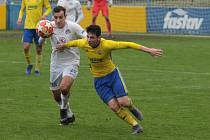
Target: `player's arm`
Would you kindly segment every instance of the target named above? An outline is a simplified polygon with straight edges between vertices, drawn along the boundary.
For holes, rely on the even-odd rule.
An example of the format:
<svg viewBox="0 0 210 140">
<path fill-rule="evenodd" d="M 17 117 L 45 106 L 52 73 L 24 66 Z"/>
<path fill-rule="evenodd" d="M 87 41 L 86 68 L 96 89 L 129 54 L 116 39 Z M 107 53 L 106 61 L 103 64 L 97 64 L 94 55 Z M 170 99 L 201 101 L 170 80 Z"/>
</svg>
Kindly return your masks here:
<svg viewBox="0 0 210 140">
<path fill-rule="evenodd" d="M 110 42 L 112 49 L 119 49 L 130 48 L 142 51 L 148 53 L 152 56 L 157 57 L 161 56 L 163 54 L 163 50 L 161 49 L 152 48 L 146 47 L 142 45 L 132 42 L 122 42 L 118 41 L 120 42 L 114 41 L 110 41 Z"/>
<path fill-rule="evenodd" d="M 52 11 L 51 6 L 49 2 L 49 0 L 44 0 L 44 6 L 46 9 L 44 13 L 41 18 L 42 19 L 46 19 L 47 15 L 49 15 L 51 12 Z"/>
<path fill-rule="evenodd" d="M 62 51 L 66 48 L 75 47 L 79 47 L 80 48 L 84 47 L 85 43 L 85 39 L 79 39 L 77 40 L 69 41 L 65 43 L 58 44 L 56 48 L 56 50 L 61 51 Z"/>
<path fill-rule="evenodd" d="M 140 46 L 139 49 L 139 50 L 149 53 L 150 55 L 155 57 L 159 57 L 163 54 L 163 50 L 162 49 L 150 48 L 144 46 Z"/>
<path fill-rule="evenodd" d="M 19 12 L 19 16 L 17 21 L 17 25 L 21 25 L 23 16 L 24 15 L 24 11 L 26 6 L 25 4 L 25 0 L 22 0 L 21 5 L 20 11 Z"/>
<path fill-rule="evenodd" d="M 84 17 L 81 5 L 79 1 L 76 1 L 76 8 L 77 18 L 75 22 L 79 24 L 80 22 Z"/>
<path fill-rule="evenodd" d="M 79 24 L 75 23 L 72 24 L 72 29 L 74 33 L 75 33 L 78 38 L 86 38 L 87 37 L 87 33 L 86 32 Z"/>
</svg>

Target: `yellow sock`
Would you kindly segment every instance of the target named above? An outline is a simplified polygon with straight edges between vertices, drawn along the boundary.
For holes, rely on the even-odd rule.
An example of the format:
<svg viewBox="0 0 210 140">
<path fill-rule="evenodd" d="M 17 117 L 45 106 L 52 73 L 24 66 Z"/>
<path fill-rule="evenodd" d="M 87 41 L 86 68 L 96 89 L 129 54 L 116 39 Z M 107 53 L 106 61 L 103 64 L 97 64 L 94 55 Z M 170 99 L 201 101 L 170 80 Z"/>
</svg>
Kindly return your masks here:
<svg viewBox="0 0 210 140">
<path fill-rule="evenodd" d="M 138 124 L 136 120 L 123 108 L 120 108 L 116 113 L 117 116 L 131 125 L 134 126 Z"/>
<path fill-rule="evenodd" d="M 128 109 L 131 110 L 134 108 L 134 105 L 131 99 L 132 98 L 129 98 L 130 106 L 128 106 Z"/>
<path fill-rule="evenodd" d="M 30 52 L 26 52 L 24 53 L 25 59 L 28 65 L 31 64 L 31 57 Z"/>
<path fill-rule="evenodd" d="M 37 55 L 36 53 L 36 62 L 35 69 L 41 70 L 40 69 L 41 65 L 41 61 L 42 55 Z"/>
</svg>

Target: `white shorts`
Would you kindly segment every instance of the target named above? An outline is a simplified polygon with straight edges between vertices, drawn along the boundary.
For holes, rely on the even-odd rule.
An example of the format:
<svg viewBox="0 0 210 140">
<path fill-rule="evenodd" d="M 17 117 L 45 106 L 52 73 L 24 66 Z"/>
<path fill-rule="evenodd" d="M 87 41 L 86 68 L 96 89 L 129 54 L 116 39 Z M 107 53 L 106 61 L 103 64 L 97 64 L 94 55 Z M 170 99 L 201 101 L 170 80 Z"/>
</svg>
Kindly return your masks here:
<svg viewBox="0 0 210 140">
<path fill-rule="evenodd" d="M 59 87 L 62 80 L 64 76 L 69 76 L 74 79 L 76 79 L 76 78 L 78 74 L 78 65 L 73 64 L 71 65 L 70 65 L 66 67 L 65 67 L 62 69 L 60 69 L 56 71 L 51 71 L 50 74 L 50 90 L 57 90 L 61 87 Z"/>
</svg>

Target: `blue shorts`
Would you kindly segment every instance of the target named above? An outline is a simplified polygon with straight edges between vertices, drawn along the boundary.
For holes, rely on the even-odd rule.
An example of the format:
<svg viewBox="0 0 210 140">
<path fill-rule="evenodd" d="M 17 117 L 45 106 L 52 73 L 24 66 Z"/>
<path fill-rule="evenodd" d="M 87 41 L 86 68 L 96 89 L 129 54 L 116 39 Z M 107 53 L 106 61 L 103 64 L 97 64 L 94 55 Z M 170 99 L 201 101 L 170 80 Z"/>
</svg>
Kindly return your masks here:
<svg viewBox="0 0 210 140">
<path fill-rule="evenodd" d="M 37 46 L 38 44 L 39 36 L 37 35 L 36 30 L 37 29 L 24 29 L 23 40 L 23 42 L 32 43 L 33 42 L 33 38 L 35 43 Z"/>
<path fill-rule="evenodd" d="M 121 74 L 117 67 L 114 71 L 107 75 L 102 77 L 98 77 L 94 78 L 94 85 L 97 93 L 103 101 L 104 102 L 107 104 L 111 99 L 115 98 L 124 97 L 122 96 L 127 96 L 127 88 L 121 75 Z"/>
</svg>

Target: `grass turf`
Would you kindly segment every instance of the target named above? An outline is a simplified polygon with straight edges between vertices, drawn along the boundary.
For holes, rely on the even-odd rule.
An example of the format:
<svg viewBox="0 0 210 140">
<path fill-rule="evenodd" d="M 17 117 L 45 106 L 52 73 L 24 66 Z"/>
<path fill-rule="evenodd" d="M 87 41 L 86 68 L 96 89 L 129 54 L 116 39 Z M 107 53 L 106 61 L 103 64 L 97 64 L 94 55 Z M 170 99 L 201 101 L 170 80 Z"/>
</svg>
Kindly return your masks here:
<svg viewBox="0 0 210 140">
<path fill-rule="evenodd" d="M 21 44 L 21 32 L 0 32 L 0 61 L 1 67 L 0 71 L 1 75 L 0 90 L 0 139 L 5 140 L 64 140 L 68 139 L 83 140 L 111 140 L 115 139 L 124 140 L 132 139 L 151 140 L 161 140 L 165 139 L 176 140 L 202 140 L 210 138 L 210 106 L 209 102 L 210 98 L 210 67 L 209 63 L 210 55 L 210 38 L 188 37 L 162 36 L 149 36 L 145 35 L 135 36 L 115 36 L 115 40 L 133 41 L 149 47 L 161 48 L 164 49 L 164 56 L 157 59 L 151 57 L 145 53 L 133 50 L 122 50 L 114 51 L 112 55 L 114 61 L 119 67 L 126 82 L 129 91 L 129 95 L 137 106 L 141 108 L 145 119 L 140 123 L 144 126 L 145 132 L 141 135 L 134 136 L 130 134 L 131 127 L 115 116 L 102 102 L 96 94 L 92 82 L 92 78 L 89 71 L 88 60 L 81 50 L 81 65 L 78 76 L 73 87 L 70 103 L 76 117 L 76 122 L 72 125 L 64 127 L 59 126 L 59 114 L 58 109 L 51 96 L 49 89 L 49 71 L 50 53 L 51 49 L 49 39 L 44 48 L 43 55 L 43 65 L 41 71 L 41 76 L 37 77 L 33 75 L 27 76 L 24 75 L 25 66 Z M 34 63 L 34 46 L 31 46 L 32 58 Z"/>
</svg>

